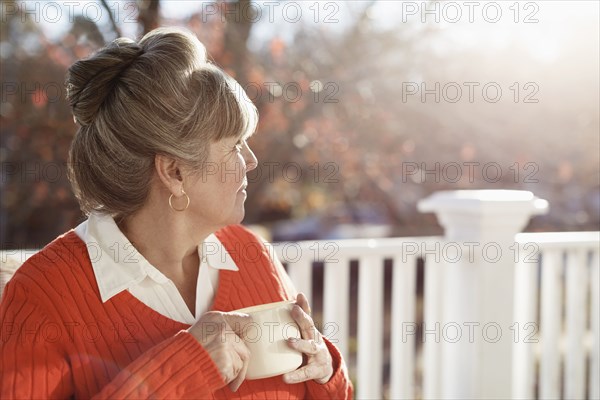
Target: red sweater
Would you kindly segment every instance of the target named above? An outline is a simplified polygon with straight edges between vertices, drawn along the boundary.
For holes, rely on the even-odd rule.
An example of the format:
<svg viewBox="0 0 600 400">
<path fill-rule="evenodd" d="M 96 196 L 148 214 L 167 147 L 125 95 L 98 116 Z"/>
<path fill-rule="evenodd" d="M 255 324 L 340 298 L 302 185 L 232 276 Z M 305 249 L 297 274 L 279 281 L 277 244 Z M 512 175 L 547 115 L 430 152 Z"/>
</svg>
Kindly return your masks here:
<svg viewBox="0 0 600 400">
<path fill-rule="evenodd" d="M 293 399 L 310 398 L 323 399 L 352 397 L 352 389 L 340 353 L 328 340 L 327 345 L 334 361 L 334 374 L 328 383 L 321 385 L 313 381 L 293 385 L 285 384 L 280 376 L 261 380 L 245 381 L 235 394 L 225 384 L 209 355 L 195 338 L 185 331 L 189 326 L 159 314 L 125 291 L 102 303 L 86 246 L 74 232 L 70 231 L 52 242 L 22 265 L 5 288 L 0 308 L 1 331 L 0 336 L 0 398 L 144 398 Z M 242 226 L 231 226 L 216 232 L 217 236 L 239 267 L 239 271 L 221 270 L 218 290 L 211 310 L 228 311 L 259 304 L 289 299 L 276 268 L 272 264 L 264 244 Z"/>
</svg>

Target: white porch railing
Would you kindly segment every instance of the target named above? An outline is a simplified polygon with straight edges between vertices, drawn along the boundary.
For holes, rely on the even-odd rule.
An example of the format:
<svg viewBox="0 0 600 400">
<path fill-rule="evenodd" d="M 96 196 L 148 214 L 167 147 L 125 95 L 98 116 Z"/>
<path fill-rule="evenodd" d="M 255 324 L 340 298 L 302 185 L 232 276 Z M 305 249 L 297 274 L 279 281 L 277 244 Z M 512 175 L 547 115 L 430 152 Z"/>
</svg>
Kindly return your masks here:
<svg viewBox="0 0 600 400">
<path fill-rule="evenodd" d="M 599 272 L 600 263 L 599 254 L 600 232 L 572 232 L 567 233 L 523 233 L 517 235 L 516 240 L 521 246 L 535 249 L 531 260 L 522 259 L 516 269 L 517 301 L 522 307 L 515 308 L 516 321 L 528 321 L 535 330 L 530 330 L 530 338 L 526 341 L 519 341 L 514 348 L 515 366 L 513 378 L 513 398 L 568 399 L 600 399 L 599 346 L 600 331 L 599 324 L 600 309 L 599 288 L 600 279 Z"/>
<path fill-rule="evenodd" d="M 312 304 L 312 281 L 313 261 L 324 261 L 323 308 L 312 311 L 322 315 L 322 328 L 336 343 L 346 360 L 357 360 L 350 368 L 355 372 L 358 399 L 383 399 L 384 335 L 384 261 L 389 258 L 393 262 L 391 303 L 390 370 L 388 399 L 414 399 L 422 392 L 425 398 L 438 398 L 443 371 L 435 367 L 440 364 L 441 343 L 425 337 L 424 351 L 418 351 L 415 327 L 421 324 L 443 340 L 441 322 L 440 297 L 443 260 L 428 259 L 425 263 L 425 306 L 422 318 L 416 314 L 417 259 L 423 255 L 421 250 L 443 249 L 445 244 L 441 237 L 398 238 L 281 243 L 276 246 L 279 257 L 288 265 L 288 271 L 297 288 L 307 294 Z M 517 235 L 516 243 L 525 255 L 516 265 L 515 310 L 515 324 L 510 334 L 514 340 L 513 399 L 598 398 L 599 280 L 599 250 L 600 234 L 596 232 L 566 232 L 562 233 L 525 233 Z M 357 349 L 355 355 L 349 350 L 350 332 L 350 260 L 358 261 L 358 278 Z M 327 257 L 298 256 L 318 253 Z M 561 362 L 566 366 L 561 379 Z M 563 285 L 568 293 L 563 301 Z M 415 373 L 420 365 L 422 374 Z M 417 376 L 424 376 L 419 383 Z"/>
<path fill-rule="evenodd" d="M 454 228 L 454 234 L 442 237 L 422 237 L 278 243 L 276 249 L 297 288 L 307 294 L 310 301 L 322 298 L 322 308 L 313 307 L 314 316 L 321 320 L 324 333 L 334 339 L 348 363 L 356 384 L 356 399 L 470 398 L 561 398 L 598 399 L 599 301 L 598 297 L 600 232 L 511 234 L 511 243 L 505 239 L 511 228 L 521 227 L 530 215 L 519 210 L 514 200 L 509 206 L 520 222 L 511 225 L 511 213 L 501 206 L 506 199 L 496 200 L 488 191 L 481 200 L 478 192 L 468 197 L 469 213 L 455 203 L 449 213 L 459 211 L 463 225 Z M 323 294 L 314 292 L 312 273 L 321 270 L 312 262 L 323 262 Z M 417 297 L 417 262 L 424 259 L 423 298 Z M 386 259 L 391 268 L 391 294 L 385 304 L 384 297 Z M 504 251 L 504 256 L 497 257 L 474 250 L 487 247 Z M 357 301 L 350 299 L 353 284 L 358 286 Z M 495 377 L 505 380 L 500 387 L 488 382 Z M 351 280 L 351 265 L 357 269 L 357 283 Z M 451 216 L 445 215 L 443 223 L 448 233 Z M 356 334 L 351 336 L 353 321 L 356 317 Z M 500 218 L 489 218 L 501 208 Z M 486 203 L 478 208 L 474 199 Z M 389 325 L 383 323 L 389 312 Z M 484 228 L 493 228 L 491 234 Z"/>
</svg>

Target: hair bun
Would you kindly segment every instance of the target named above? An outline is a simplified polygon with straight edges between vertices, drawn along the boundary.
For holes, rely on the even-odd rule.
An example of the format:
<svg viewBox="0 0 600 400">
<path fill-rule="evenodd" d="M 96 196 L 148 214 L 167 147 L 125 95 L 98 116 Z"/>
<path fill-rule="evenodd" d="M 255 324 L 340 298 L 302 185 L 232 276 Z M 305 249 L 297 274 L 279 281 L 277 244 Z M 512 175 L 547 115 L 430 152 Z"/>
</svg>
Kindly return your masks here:
<svg viewBox="0 0 600 400">
<path fill-rule="evenodd" d="M 89 58 L 78 61 L 71 66 L 68 71 L 66 81 L 67 97 L 76 121 L 83 126 L 91 124 L 100 108 L 119 82 L 121 75 L 143 54 L 143 50 L 137 42 L 123 37 L 115 40 Z"/>
</svg>

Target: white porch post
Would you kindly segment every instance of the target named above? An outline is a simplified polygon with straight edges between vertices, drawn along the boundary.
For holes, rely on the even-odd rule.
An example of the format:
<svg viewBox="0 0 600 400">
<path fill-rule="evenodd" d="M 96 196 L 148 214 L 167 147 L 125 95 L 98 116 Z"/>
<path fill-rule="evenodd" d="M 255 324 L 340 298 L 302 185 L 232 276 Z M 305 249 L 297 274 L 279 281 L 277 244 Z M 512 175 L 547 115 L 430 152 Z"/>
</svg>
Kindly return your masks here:
<svg viewBox="0 0 600 400">
<path fill-rule="evenodd" d="M 527 191 L 501 190 L 466 190 L 438 192 L 420 202 L 418 206 L 420 212 L 434 212 L 445 231 L 444 241 L 439 248 L 445 278 L 441 285 L 442 306 L 440 328 L 440 397 L 446 399 L 507 399 L 511 397 L 512 346 L 514 337 L 514 285 L 514 274 L 515 262 L 524 254 L 519 254 L 515 242 L 515 235 L 525 227 L 531 216 L 546 212 L 548 204 Z M 424 340 L 432 340 L 434 335 L 427 335 Z M 519 340 L 524 335 L 521 330 Z M 428 331 L 434 327 L 425 327 Z"/>
</svg>

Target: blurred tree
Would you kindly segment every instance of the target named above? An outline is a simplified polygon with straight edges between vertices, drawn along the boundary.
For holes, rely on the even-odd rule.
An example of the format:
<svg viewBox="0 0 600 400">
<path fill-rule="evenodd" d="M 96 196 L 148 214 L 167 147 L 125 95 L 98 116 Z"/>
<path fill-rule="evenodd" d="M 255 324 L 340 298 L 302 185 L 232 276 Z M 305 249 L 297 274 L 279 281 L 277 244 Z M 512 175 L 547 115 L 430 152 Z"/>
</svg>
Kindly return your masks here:
<svg viewBox="0 0 600 400">
<path fill-rule="evenodd" d="M 138 21 L 140 25 L 141 33 L 140 37 L 160 26 L 160 16 L 159 12 L 160 8 L 160 4 L 159 0 L 138 0 Z"/>
<path fill-rule="evenodd" d="M 350 219 L 343 222 L 362 223 L 360 215 L 351 211 L 363 204 L 369 204 L 393 224 L 403 224 L 409 214 L 401 208 L 399 198 L 391 188 L 402 142 L 415 134 L 415 128 L 425 133 L 431 126 L 426 116 L 404 108 L 381 107 L 381 103 L 397 97 L 392 83 L 400 80 L 416 67 L 419 46 L 434 33 L 434 29 L 424 29 L 418 41 L 410 39 L 408 29 L 379 31 L 370 16 L 375 2 L 362 2 L 343 32 L 334 35 L 324 27 L 314 29 L 301 25 L 296 33 L 293 48 L 288 48 L 276 37 L 255 56 L 265 76 L 266 83 L 275 81 L 283 84 L 298 83 L 303 95 L 295 99 L 293 91 L 275 97 L 271 92 L 265 91 L 258 101 L 262 117 L 260 133 L 257 137 L 259 156 L 265 155 L 263 167 L 251 174 L 253 192 L 271 192 L 272 211 L 263 196 L 250 196 L 247 214 L 250 220 L 263 221 L 281 217 L 302 216 L 317 212 L 331 213 L 335 209 L 347 210 Z M 302 177 L 297 183 L 285 178 L 287 167 L 300 167 Z M 281 198 L 287 198 L 292 204 L 282 207 L 289 212 L 282 215 Z M 267 189 L 274 180 L 280 180 L 279 190 Z M 279 166 L 271 173 L 267 173 L 269 164 Z M 296 192 L 295 196 L 284 196 L 286 191 Z M 326 201 L 318 200 L 323 193 Z M 397 53 L 405 55 L 398 60 Z"/>
<path fill-rule="evenodd" d="M 243 87 L 247 87 L 247 79 L 250 61 L 248 55 L 248 49 L 247 44 L 252 28 L 252 22 L 256 17 L 256 9 L 250 6 L 251 0 L 240 0 L 236 2 L 225 2 L 223 6 L 226 19 L 226 27 L 223 40 L 224 42 L 225 57 L 222 61 L 233 71 L 232 75 L 238 80 Z"/>
<path fill-rule="evenodd" d="M 80 218 L 78 207 L 72 195 L 66 173 L 67 152 L 75 127 L 69 110 L 64 101 L 64 76 L 66 67 L 76 58 L 89 53 L 91 49 L 103 43 L 102 37 L 93 22 L 75 18 L 72 29 L 66 33 L 60 45 L 48 41 L 37 23 L 22 13 L 21 3 L 13 2 L 14 8 L 3 7 L 1 38 L 2 58 L 2 102 L 0 106 L 0 156 L 2 165 L 1 186 L 1 232 L 0 245 L 4 248 L 41 247 L 58 234 L 71 228 Z M 80 41 L 78 35 L 85 39 Z"/>
<path fill-rule="evenodd" d="M 115 16 L 113 14 L 110 9 L 110 7 L 106 0 L 101 0 L 100 2 L 102 6 L 107 12 L 108 18 L 109 16 L 110 25 L 116 36 L 116 37 L 120 37 L 122 36 L 121 31 L 117 24 L 115 20 Z"/>
<path fill-rule="evenodd" d="M 246 223 L 268 223 L 313 215 L 330 225 L 380 220 L 393 224 L 398 235 L 432 234 L 437 228 L 433 218 L 416 213 L 416 202 L 435 190 L 470 188 L 514 188 L 531 190 L 550 201 L 553 211 L 533 229 L 598 229 L 600 218 L 598 158 L 598 125 L 597 99 L 581 97 L 564 102 L 559 98 L 526 107 L 513 104 L 456 104 L 402 99 L 403 82 L 455 82 L 458 73 L 484 80 L 478 73 L 499 74 L 503 66 L 496 55 L 483 59 L 479 48 L 459 55 L 437 54 L 433 45 L 443 36 L 438 25 L 405 23 L 385 27 L 372 17 L 377 2 L 341 3 L 349 16 L 336 25 L 301 23 L 283 26 L 258 18 L 250 0 L 214 2 L 217 13 L 207 13 L 205 8 L 181 21 L 168 22 L 189 27 L 202 40 L 214 61 L 236 77 L 256 104 L 260 113 L 259 133 L 250 142 L 262 164 L 251 173 Z M 33 19 L 18 12 L 23 2 L 3 2 L 0 29 L 2 100 L 0 104 L 0 154 L 1 170 L 0 247 L 40 247 L 82 219 L 66 178 L 67 149 L 75 129 L 62 89 L 66 69 L 76 60 L 90 54 L 112 36 L 120 36 L 122 27 L 113 17 L 100 24 L 78 15 L 60 39 L 49 40 Z M 455 183 L 423 170 L 449 162 L 500 162 L 505 171 L 517 161 L 523 178 L 525 164 L 533 161 L 537 169 L 534 183 L 504 175 L 498 183 L 477 178 L 471 181 L 463 169 L 463 178 Z M 160 1 L 139 1 L 138 31 L 140 35 L 160 25 Z M 570 86 L 585 87 L 597 85 L 589 71 L 565 81 L 541 65 L 539 76 L 562 86 L 556 92 L 566 93 Z M 248 44 L 256 30 L 271 32 L 267 39 L 250 50 Z M 575 60 L 584 50 L 579 42 L 564 57 Z M 419 169 L 410 175 L 404 168 L 409 164 Z M 110 12 L 106 0 L 99 3 Z M 518 59 L 529 60 L 525 52 Z M 316 236 L 327 232 L 312 230 Z"/>
<path fill-rule="evenodd" d="M 91 20 L 80 15 L 76 15 L 74 19 L 73 24 L 70 30 L 70 34 L 77 38 L 83 38 L 84 41 L 89 43 L 97 48 L 102 47 L 105 43 L 104 38 L 95 22 L 91 21 Z"/>
</svg>

